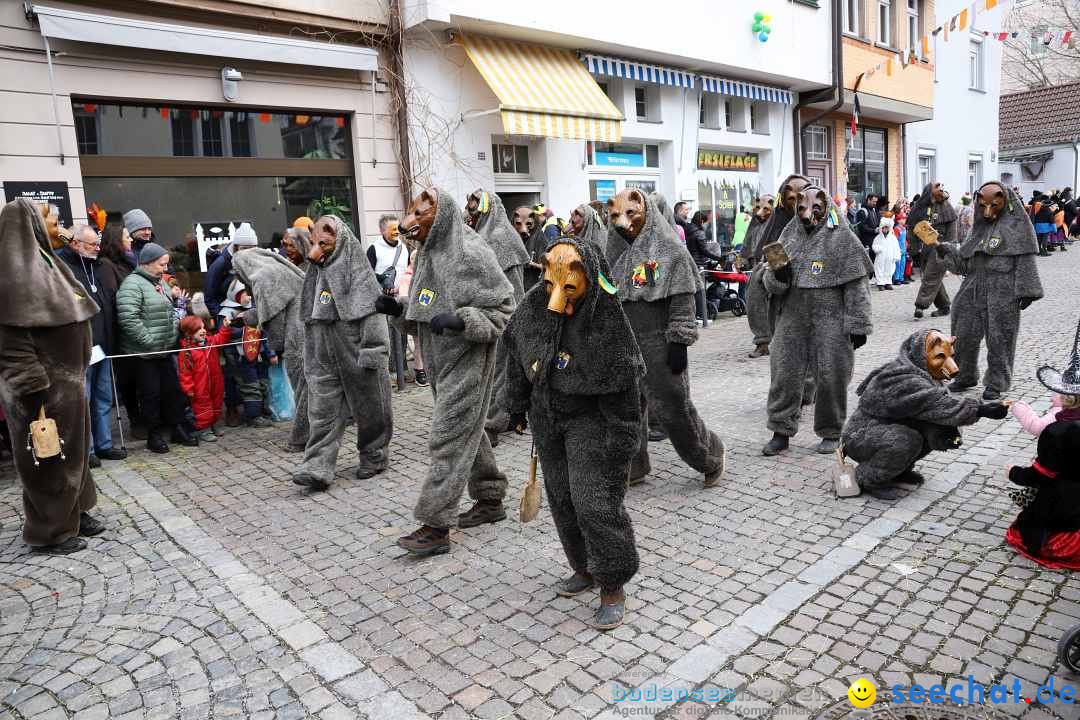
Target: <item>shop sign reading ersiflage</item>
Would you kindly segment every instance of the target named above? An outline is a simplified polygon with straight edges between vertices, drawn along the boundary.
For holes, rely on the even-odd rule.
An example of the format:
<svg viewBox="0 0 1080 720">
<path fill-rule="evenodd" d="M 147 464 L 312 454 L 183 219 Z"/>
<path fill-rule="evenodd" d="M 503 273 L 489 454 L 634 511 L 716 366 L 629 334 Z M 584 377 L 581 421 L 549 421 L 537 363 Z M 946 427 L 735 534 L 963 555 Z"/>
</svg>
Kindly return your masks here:
<svg viewBox="0 0 1080 720">
<path fill-rule="evenodd" d="M 758 153 L 728 153 L 703 149 L 699 149 L 697 167 L 699 169 L 733 171 L 758 172 Z"/>
</svg>

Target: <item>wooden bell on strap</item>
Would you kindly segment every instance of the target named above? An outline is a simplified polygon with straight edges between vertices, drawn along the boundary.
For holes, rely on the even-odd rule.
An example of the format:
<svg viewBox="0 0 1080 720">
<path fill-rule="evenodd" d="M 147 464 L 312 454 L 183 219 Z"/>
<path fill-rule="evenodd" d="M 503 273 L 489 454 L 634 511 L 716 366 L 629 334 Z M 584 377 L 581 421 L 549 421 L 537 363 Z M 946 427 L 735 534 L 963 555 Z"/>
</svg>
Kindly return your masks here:
<svg viewBox="0 0 1080 720">
<path fill-rule="evenodd" d="M 27 441 L 27 449 L 32 455 L 36 467 L 40 465 L 39 459 L 45 459 L 59 455 L 61 460 L 66 460 L 63 450 L 64 440 L 60 438 L 55 420 L 46 417 L 44 404 L 39 409 L 38 419 L 30 423 Z"/>
</svg>

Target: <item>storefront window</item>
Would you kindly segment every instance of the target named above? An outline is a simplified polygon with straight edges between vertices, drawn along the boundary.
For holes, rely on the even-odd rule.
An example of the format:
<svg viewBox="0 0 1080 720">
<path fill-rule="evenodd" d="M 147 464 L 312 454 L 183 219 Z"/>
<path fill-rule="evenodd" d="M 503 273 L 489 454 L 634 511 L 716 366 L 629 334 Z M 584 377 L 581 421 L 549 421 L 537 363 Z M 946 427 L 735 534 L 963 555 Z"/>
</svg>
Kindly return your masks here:
<svg viewBox="0 0 1080 720">
<path fill-rule="evenodd" d="M 886 197 L 887 179 L 887 144 L 886 129 L 859 127 L 849 154 L 848 165 L 848 193 L 861 203 L 868 194 L 872 193 L 882 197 Z"/>
<path fill-rule="evenodd" d="M 492 144 L 493 171 L 498 174 L 529 174 L 529 147 L 525 145 Z"/>
<path fill-rule="evenodd" d="M 346 118 L 341 115 L 306 115 L 295 113 L 243 111 L 212 107 L 178 107 L 107 104 L 85 101 L 73 101 L 75 117 L 93 115 L 96 122 L 75 123 L 81 154 L 121 156 L 229 157 L 345 159 L 350 154 Z"/>
</svg>

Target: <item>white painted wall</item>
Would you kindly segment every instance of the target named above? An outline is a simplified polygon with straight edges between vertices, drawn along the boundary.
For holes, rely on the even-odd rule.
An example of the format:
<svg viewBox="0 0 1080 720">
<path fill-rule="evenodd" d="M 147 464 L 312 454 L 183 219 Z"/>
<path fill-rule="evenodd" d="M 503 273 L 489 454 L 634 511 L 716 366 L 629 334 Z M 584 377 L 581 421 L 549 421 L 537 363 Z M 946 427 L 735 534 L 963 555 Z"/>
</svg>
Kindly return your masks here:
<svg viewBox="0 0 1080 720">
<path fill-rule="evenodd" d="M 1060 190 L 1066 187 L 1071 187 L 1075 190 L 1080 184 L 1080 180 L 1077 176 L 1076 157 L 1076 150 L 1080 150 L 1080 143 L 1074 149 L 1074 145 L 1034 146 L 1013 153 L 1032 153 L 1053 152 L 1053 156 L 1046 162 L 1042 172 L 1037 180 L 1025 180 L 1019 163 L 1005 162 L 1000 164 L 1001 173 L 1011 173 L 1012 178 L 1011 186 L 1018 186 L 1025 201 L 1029 199 L 1035 190 L 1048 193 L 1054 189 Z"/>
<path fill-rule="evenodd" d="M 404 0 L 405 27 L 412 28 L 422 24 L 432 29 L 450 27 L 493 35 L 507 35 L 535 42 L 579 49 L 620 51 L 627 57 L 666 63 L 712 72 L 734 72 L 746 78 L 801 90 L 829 85 L 831 78 L 830 29 L 830 3 L 824 0 L 818 10 L 790 0 L 758 0 L 754 2 L 702 0 L 680 0 L 660 6 L 633 3 L 618 5 L 577 0 L 548 0 L 541 4 L 519 0 Z M 770 41 L 762 44 L 751 31 L 755 11 L 772 14 Z"/>
<path fill-rule="evenodd" d="M 918 152 L 920 147 L 934 149 L 937 180 L 944 183 L 956 203 L 968 187 L 968 160 L 971 155 L 982 155 L 982 183 L 999 178 L 999 169 L 996 159 L 998 148 L 998 112 L 1001 70 L 1001 42 L 982 37 L 981 30 L 998 31 L 1001 25 L 1003 9 L 1009 3 L 1002 3 L 992 11 L 979 13 L 973 26 L 980 34 L 971 36 L 967 33 L 952 33 L 947 43 L 939 33 L 932 49 L 937 64 L 934 92 L 934 116 L 932 120 L 907 124 L 906 129 L 906 183 L 904 194 L 908 198 L 922 190 L 918 172 Z M 969 88 L 969 50 L 971 37 L 983 40 L 983 93 Z M 971 4 L 964 0 L 937 0 L 935 26 Z"/>
</svg>

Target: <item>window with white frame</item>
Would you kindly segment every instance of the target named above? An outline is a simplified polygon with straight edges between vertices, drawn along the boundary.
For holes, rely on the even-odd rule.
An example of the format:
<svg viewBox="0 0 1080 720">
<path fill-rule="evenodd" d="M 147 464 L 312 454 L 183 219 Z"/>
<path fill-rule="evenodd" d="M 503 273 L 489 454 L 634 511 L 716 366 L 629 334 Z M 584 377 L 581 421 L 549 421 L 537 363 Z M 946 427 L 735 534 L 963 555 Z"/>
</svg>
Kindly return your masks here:
<svg viewBox="0 0 1080 720">
<path fill-rule="evenodd" d="M 859 15 L 861 0 L 843 0 L 842 6 L 843 18 L 843 31 L 855 35 L 860 35 L 860 28 Z"/>
<path fill-rule="evenodd" d="M 969 157 L 968 166 L 968 191 L 973 195 L 982 183 L 982 157 L 979 155 L 973 155 Z"/>
<path fill-rule="evenodd" d="M 497 174 L 529 174 L 529 145 L 492 144 L 492 151 L 493 171 Z"/>
<path fill-rule="evenodd" d="M 1046 25 L 1039 25 L 1034 27 L 1031 31 L 1029 53 L 1033 58 L 1040 58 L 1046 56 L 1048 52 L 1048 46 L 1044 42 L 1045 35 L 1050 28 Z"/>
<path fill-rule="evenodd" d="M 660 122 L 660 104 L 659 87 L 655 85 L 637 85 L 634 89 L 635 111 L 636 119 L 640 121 L 655 122 Z"/>
<path fill-rule="evenodd" d="M 720 115 L 721 111 L 722 101 L 721 97 L 712 93 L 702 93 L 700 119 L 700 126 L 709 129 L 717 129 L 721 128 L 721 119 Z"/>
<path fill-rule="evenodd" d="M 907 16 L 908 48 L 917 48 L 920 36 L 920 22 L 919 5 L 922 0 L 907 0 Z"/>
<path fill-rule="evenodd" d="M 969 49 L 969 89 L 982 91 L 984 89 L 983 80 L 983 43 L 971 39 Z"/>
<path fill-rule="evenodd" d="M 750 126 L 751 132 L 761 134 L 769 134 L 769 110 L 767 105 L 760 103 L 751 103 L 749 108 L 750 114 Z"/>
<path fill-rule="evenodd" d="M 745 132 L 747 128 L 746 125 L 746 109 L 744 101 L 735 99 L 727 99 L 725 102 L 725 128 L 730 131 L 739 132 Z"/>
<path fill-rule="evenodd" d="M 79 107 L 74 107 L 73 112 L 79 155 L 95 155 L 99 153 L 99 139 L 97 110 L 88 111 Z"/>
<path fill-rule="evenodd" d="M 881 45 L 891 46 L 892 40 L 892 4 L 891 0 L 877 0 L 877 40 Z"/>
<path fill-rule="evenodd" d="M 807 128 L 806 139 L 806 155 L 808 160 L 828 160 L 830 156 L 829 153 L 829 133 L 827 127 L 818 125 L 812 125 Z"/>
<path fill-rule="evenodd" d="M 920 191 L 924 187 L 932 182 L 936 175 L 935 166 L 935 154 L 932 150 L 920 149 L 918 157 L 918 171 Z"/>
<path fill-rule="evenodd" d="M 724 125 L 725 129 L 732 129 L 734 117 L 733 108 L 733 101 L 729 100 L 725 100 L 723 104 L 724 110 Z"/>
</svg>

